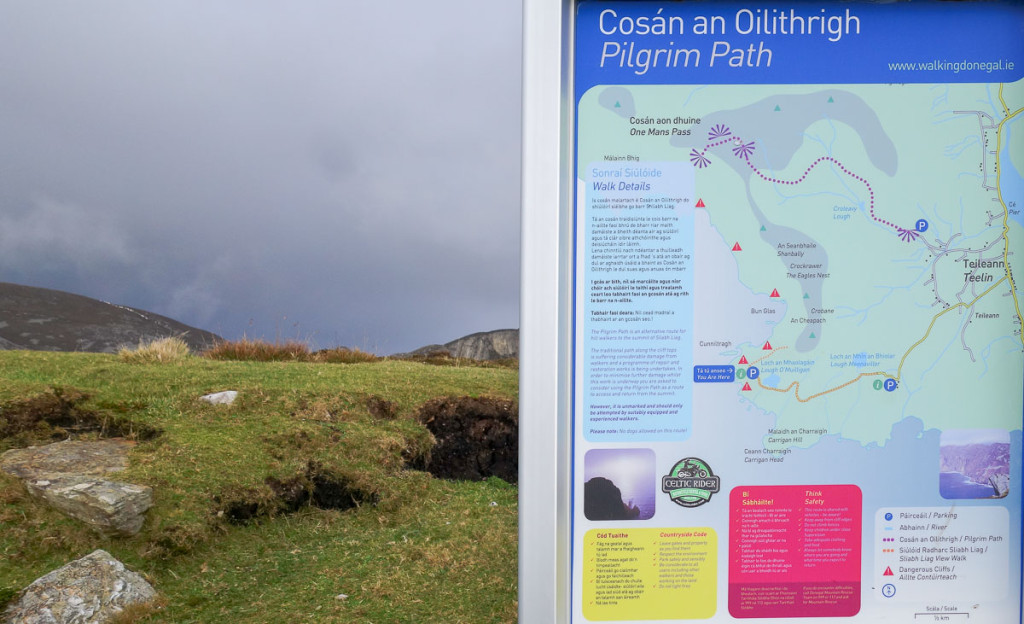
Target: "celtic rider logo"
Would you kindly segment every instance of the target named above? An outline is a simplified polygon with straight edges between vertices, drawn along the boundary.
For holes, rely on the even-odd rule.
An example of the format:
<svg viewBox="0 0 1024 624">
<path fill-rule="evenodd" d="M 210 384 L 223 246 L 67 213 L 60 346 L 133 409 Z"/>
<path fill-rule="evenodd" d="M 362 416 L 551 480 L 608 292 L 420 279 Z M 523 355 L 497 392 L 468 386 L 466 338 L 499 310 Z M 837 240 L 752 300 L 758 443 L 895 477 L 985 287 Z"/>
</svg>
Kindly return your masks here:
<svg viewBox="0 0 1024 624">
<path fill-rule="evenodd" d="M 684 458 L 675 464 L 668 475 L 662 477 L 662 491 L 669 494 L 672 501 L 684 507 L 697 507 L 709 501 L 713 494 L 719 492 L 720 478 L 714 475 L 709 465 L 700 458 Z"/>
</svg>

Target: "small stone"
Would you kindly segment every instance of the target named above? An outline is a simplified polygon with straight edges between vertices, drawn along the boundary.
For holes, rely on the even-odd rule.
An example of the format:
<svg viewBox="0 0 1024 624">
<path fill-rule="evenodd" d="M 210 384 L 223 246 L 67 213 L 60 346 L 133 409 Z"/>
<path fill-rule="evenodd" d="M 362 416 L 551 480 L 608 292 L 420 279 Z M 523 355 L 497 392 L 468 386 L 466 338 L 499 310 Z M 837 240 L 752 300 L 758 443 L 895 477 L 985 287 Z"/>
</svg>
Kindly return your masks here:
<svg viewBox="0 0 1024 624">
<path fill-rule="evenodd" d="M 233 403 L 237 397 L 238 393 L 237 391 L 229 390 L 208 394 L 199 398 L 213 405 L 229 405 Z"/>
<path fill-rule="evenodd" d="M 338 594 L 335 598 L 336 600 L 341 601 L 348 599 L 349 595 L 341 593 L 343 594 Z"/>
</svg>

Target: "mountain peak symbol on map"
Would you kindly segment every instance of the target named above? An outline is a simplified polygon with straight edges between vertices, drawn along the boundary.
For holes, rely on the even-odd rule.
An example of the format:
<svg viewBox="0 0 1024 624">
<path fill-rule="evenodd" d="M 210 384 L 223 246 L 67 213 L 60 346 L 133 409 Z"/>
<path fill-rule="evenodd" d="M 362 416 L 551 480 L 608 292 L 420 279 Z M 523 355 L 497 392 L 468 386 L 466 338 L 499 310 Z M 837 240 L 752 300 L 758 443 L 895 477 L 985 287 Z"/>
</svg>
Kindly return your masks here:
<svg viewBox="0 0 1024 624">
<path fill-rule="evenodd" d="M 744 354 L 740 359 L 738 363 L 741 364 L 750 364 Z"/>
<path fill-rule="evenodd" d="M 762 232 L 766 231 L 766 228 L 763 224 L 760 229 L 761 233 Z"/>
<path fill-rule="evenodd" d="M 766 342 L 762 348 L 762 350 L 773 350 L 773 348 L 768 340 Z"/>
<path fill-rule="evenodd" d="M 803 298 L 805 299 L 809 299 L 810 298 L 808 293 L 805 293 Z"/>
<path fill-rule="evenodd" d="M 732 251 L 736 252 L 737 251 L 742 251 L 742 249 L 738 242 L 736 242 L 732 248 Z"/>
<path fill-rule="evenodd" d="M 701 208 L 705 207 L 705 205 L 702 199 L 703 198 L 699 198 L 695 206 L 699 208 Z"/>
<path fill-rule="evenodd" d="M 621 108 L 621 105 L 619 101 L 616 101 L 614 105 L 614 108 Z"/>
<path fill-rule="evenodd" d="M 770 297 L 775 298 L 777 298 L 781 296 L 777 290 L 778 289 L 773 289 L 772 293 L 771 293 Z"/>
<path fill-rule="evenodd" d="M 742 389 L 742 391 L 751 391 L 752 389 L 749 383 L 745 383 Z"/>
</svg>

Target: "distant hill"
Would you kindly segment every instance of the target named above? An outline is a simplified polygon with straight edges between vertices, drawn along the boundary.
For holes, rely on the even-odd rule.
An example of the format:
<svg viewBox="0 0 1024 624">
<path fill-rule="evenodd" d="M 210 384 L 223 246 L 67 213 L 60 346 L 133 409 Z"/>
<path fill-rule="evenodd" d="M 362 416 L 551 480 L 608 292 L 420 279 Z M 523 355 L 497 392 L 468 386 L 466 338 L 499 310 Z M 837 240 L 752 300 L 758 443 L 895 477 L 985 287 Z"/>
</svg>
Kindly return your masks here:
<svg viewBox="0 0 1024 624">
<path fill-rule="evenodd" d="M 194 351 L 204 349 L 220 339 L 217 335 L 150 312 L 105 302 L 61 291 L 0 282 L 0 349 L 7 350 L 18 349 L 48 351 L 116 352 L 120 347 L 170 336 L 180 336 Z"/>
<path fill-rule="evenodd" d="M 519 357 L 519 329 L 502 329 L 486 332 L 479 332 L 462 337 L 442 345 L 435 344 L 422 347 L 408 354 L 399 354 L 399 356 L 423 356 L 439 352 L 446 353 L 452 357 L 480 360 L 495 360 Z"/>
</svg>

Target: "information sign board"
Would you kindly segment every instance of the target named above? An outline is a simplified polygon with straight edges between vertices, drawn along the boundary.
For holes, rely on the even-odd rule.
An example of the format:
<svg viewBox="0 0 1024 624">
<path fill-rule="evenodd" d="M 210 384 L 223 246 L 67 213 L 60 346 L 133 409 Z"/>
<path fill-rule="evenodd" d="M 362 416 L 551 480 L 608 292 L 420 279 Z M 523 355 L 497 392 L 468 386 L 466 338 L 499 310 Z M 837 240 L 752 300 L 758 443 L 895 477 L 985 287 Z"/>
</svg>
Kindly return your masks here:
<svg viewBox="0 0 1024 624">
<path fill-rule="evenodd" d="M 566 316 L 556 342 L 564 356 L 567 429 L 564 535 L 565 599 L 552 613 L 566 622 L 757 621 L 960 622 L 1002 624 L 1021 621 L 1024 358 L 1022 327 L 1024 237 L 1024 9 L 1018 3 L 804 3 L 638 2 L 581 0 L 571 5 L 567 52 L 570 101 L 561 140 L 568 145 L 569 231 Z M 523 378 L 530 377 L 529 345 L 524 343 Z M 533 320 L 524 307 L 524 335 Z"/>
</svg>

